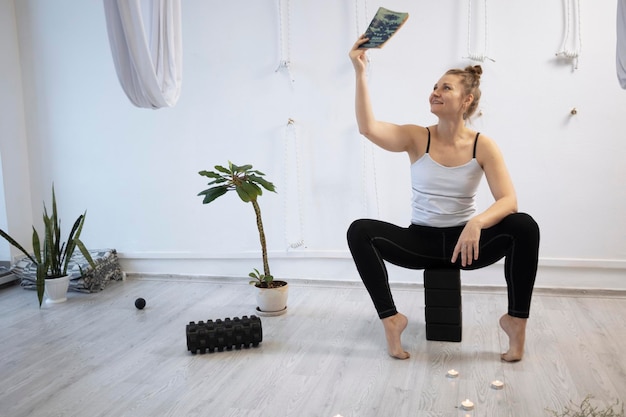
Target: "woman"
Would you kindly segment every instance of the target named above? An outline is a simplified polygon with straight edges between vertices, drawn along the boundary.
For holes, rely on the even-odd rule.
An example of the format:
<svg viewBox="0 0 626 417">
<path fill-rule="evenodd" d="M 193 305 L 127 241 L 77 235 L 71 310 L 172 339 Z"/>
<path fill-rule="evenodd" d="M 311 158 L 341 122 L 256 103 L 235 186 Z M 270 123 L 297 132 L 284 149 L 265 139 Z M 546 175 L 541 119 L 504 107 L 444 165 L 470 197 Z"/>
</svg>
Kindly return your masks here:
<svg viewBox="0 0 626 417">
<path fill-rule="evenodd" d="M 356 116 L 360 134 L 382 148 L 394 152 L 407 152 L 410 161 L 413 193 L 411 226 L 405 228 L 377 220 L 363 219 L 353 222 L 347 233 L 348 243 L 358 271 L 371 297 L 383 325 L 390 356 L 404 360 L 410 356 L 402 347 L 401 335 L 407 325 L 407 318 L 396 310 L 390 290 L 384 260 L 411 269 L 442 268 L 456 266 L 462 269 L 476 269 L 492 264 L 505 256 L 505 276 L 508 292 L 508 312 L 500 318 L 500 325 L 509 338 L 509 350 L 501 355 L 502 361 L 520 361 L 523 355 L 526 326 L 537 267 L 539 240 L 539 227 L 529 215 L 517 212 L 516 194 L 502 155 L 493 139 L 469 129 L 464 122 L 475 112 L 479 102 L 481 67 L 475 66 L 447 71 L 436 83 L 429 99 L 432 113 L 438 117 L 438 123 L 432 126 L 400 125 L 377 120 L 373 113 L 368 90 L 366 72 L 366 50 L 358 47 L 369 39 L 361 35 L 349 53 L 356 75 Z M 484 211 L 476 213 L 474 195 L 484 172 L 495 202 Z"/>
</svg>

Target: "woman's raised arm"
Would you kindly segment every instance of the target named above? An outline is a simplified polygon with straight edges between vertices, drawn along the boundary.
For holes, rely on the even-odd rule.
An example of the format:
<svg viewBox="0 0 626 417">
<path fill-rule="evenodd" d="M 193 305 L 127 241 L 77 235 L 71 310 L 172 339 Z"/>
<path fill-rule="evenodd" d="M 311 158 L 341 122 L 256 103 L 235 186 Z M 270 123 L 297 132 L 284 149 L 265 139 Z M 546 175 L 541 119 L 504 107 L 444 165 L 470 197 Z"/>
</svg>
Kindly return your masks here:
<svg viewBox="0 0 626 417">
<path fill-rule="evenodd" d="M 427 134 L 425 129 L 415 125 L 401 125 L 377 120 L 374 115 L 368 88 L 367 77 L 367 64 L 366 49 L 359 49 L 360 45 L 369 40 L 362 35 L 355 43 L 350 51 L 349 55 L 354 67 L 356 80 L 355 93 L 355 106 L 356 116 L 359 132 L 371 141 L 382 148 L 394 152 L 408 152 L 413 161 L 418 152 L 416 144 L 419 136 L 425 136 Z"/>
</svg>

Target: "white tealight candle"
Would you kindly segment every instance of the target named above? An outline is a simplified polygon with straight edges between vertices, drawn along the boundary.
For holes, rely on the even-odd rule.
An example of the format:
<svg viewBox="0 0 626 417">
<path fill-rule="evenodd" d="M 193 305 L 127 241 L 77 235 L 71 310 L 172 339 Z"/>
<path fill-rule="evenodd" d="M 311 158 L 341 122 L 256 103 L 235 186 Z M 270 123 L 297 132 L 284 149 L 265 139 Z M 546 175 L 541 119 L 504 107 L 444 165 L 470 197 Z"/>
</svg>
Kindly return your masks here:
<svg viewBox="0 0 626 417">
<path fill-rule="evenodd" d="M 499 380 L 495 380 L 491 382 L 491 388 L 498 390 L 503 389 L 504 385 L 505 384 L 501 381 Z"/>
<path fill-rule="evenodd" d="M 447 373 L 447 377 L 452 378 L 457 378 L 459 376 L 459 372 L 453 369 L 450 369 Z"/>
<path fill-rule="evenodd" d="M 461 407 L 465 410 L 472 410 L 474 407 L 474 403 L 468 399 L 467 399 L 463 401 L 462 400 Z"/>
</svg>

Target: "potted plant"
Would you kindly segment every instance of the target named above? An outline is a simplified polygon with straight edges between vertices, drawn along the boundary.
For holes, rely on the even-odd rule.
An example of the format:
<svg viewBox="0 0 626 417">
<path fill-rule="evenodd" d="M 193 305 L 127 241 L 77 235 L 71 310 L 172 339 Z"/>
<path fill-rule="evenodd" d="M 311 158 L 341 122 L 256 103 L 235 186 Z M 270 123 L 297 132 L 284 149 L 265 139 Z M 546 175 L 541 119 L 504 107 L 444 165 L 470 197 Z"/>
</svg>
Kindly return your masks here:
<svg viewBox="0 0 626 417">
<path fill-rule="evenodd" d="M 30 259 L 36 266 L 36 287 L 40 308 L 45 294 L 52 303 L 66 301 L 66 295 L 69 284 L 69 277 L 67 271 L 70 260 L 77 246 L 92 268 L 96 267 L 92 258 L 85 246 L 79 238 L 85 221 L 86 212 L 79 216 L 73 225 L 66 242 L 61 242 L 61 222 L 58 216 L 54 186 L 52 186 L 52 213 L 50 216 L 44 203 L 43 223 L 44 223 L 43 247 L 37 230 L 33 227 L 32 243 L 34 255 L 29 254 L 27 250 L 7 233 L 0 229 L 0 235 Z"/>
<path fill-rule="evenodd" d="M 255 268 L 249 273 L 249 277 L 254 279 L 249 282 L 258 289 L 257 295 L 258 311 L 267 314 L 281 314 L 285 312 L 288 293 L 288 285 L 286 281 L 275 280 L 270 271 L 267 252 L 267 248 L 260 207 L 257 200 L 262 193 L 264 189 L 275 193 L 275 185 L 263 178 L 265 174 L 257 170 L 254 170 L 252 165 L 238 166 L 229 161 L 227 167 L 216 165 L 214 171 L 203 170 L 198 173 L 212 180 L 207 184 L 211 187 L 200 192 L 198 196 L 204 196 L 203 204 L 207 204 L 230 191 L 234 190 L 242 201 L 252 204 L 256 217 L 256 221 L 261 247 L 263 267 L 262 273 Z"/>
</svg>

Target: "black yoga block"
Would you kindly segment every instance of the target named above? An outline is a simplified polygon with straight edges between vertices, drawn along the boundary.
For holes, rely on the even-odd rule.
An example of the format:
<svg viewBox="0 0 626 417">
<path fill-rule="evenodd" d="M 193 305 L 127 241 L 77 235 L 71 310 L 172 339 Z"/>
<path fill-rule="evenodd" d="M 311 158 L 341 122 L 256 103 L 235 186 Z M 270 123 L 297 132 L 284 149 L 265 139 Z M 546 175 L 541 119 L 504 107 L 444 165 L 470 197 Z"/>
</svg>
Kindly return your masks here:
<svg viewBox="0 0 626 417">
<path fill-rule="evenodd" d="M 460 342 L 462 339 L 462 326 L 460 325 L 432 324 L 428 323 L 426 325 L 426 336 L 427 340 L 438 341 Z"/>
<path fill-rule="evenodd" d="M 233 347 L 237 349 L 244 347 L 246 348 L 252 346 L 257 347 L 262 340 L 262 328 L 260 319 L 254 315 L 249 316 L 235 317 L 231 320 L 230 318 L 211 320 L 195 322 L 191 322 L 186 326 L 187 348 L 193 354 L 197 353 L 214 352 L 216 348 L 220 352 L 226 349 L 231 350 Z"/>
<path fill-rule="evenodd" d="M 435 289 L 441 289 L 460 290 L 461 286 L 460 275 L 460 269 L 428 269 L 424 271 L 424 288 Z"/>
<path fill-rule="evenodd" d="M 434 324 L 462 325 L 462 312 L 460 307 L 455 308 L 437 307 L 430 307 L 426 306 L 425 309 L 425 319 L 427 323 Z"/>
<path fill-rule="evenodd" d="M 425 289 L 425 306 L 442 307 L 461 307 L 461 295 L 460 290 L 447 290 L 429 289 Z"/>
<path fill-rule="evenodd" d="M 424 274 L 425 317 L 426 327 L 426 340 L 460 342 L 462 334 L 462 305 L 460 271 L 459 269 L 426 269 Z"/>
</svg>

